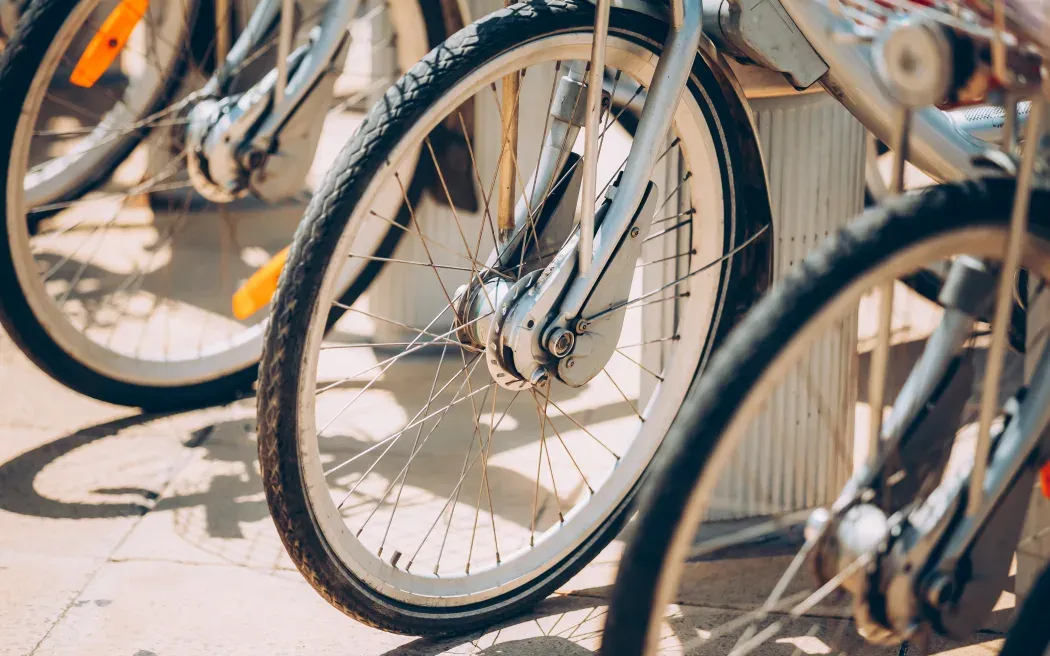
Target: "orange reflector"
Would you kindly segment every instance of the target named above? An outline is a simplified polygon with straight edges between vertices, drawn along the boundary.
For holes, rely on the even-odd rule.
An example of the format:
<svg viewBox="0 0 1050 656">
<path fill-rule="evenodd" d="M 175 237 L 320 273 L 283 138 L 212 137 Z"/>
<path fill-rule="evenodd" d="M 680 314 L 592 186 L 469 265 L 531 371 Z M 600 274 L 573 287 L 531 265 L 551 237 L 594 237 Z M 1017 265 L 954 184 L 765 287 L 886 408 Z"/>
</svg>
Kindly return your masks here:
<svg viewBox="0 0 1050 656">
<path fill-rule="evenodd" d="M 279 278 L 287 259 L 289 248 L 286 247 L 260 268 L 236 291 L 232 298 L 233 315 L 240 320 L 244 320 L 256 313 L 270 302 L 276 290 Z"/>
<path fill-rule="evenodd" d="M 1050 499 L 1050 461 L 1040 469 L 1039 479 L 1041 490 L 1045 498 Z"/>
<path fill-rule="evenodd" d="M 122 0 L 112 11 L 98 30 L 81 56 L 69 79 L 75 85 L 85 88 L 93 87 L 110 66 L 126 43 L 135 27 L 145 14 L 149 5 L 149 0 Z"/>
</svg>

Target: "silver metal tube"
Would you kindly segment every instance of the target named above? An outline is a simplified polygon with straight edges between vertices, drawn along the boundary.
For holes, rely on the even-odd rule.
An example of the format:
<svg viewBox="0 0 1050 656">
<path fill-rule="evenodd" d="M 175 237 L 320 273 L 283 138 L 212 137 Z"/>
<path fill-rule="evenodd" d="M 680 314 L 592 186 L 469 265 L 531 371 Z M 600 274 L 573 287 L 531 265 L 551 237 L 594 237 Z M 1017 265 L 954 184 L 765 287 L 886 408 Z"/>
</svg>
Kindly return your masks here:
<svg viewBox="0 0 1050 656">
<path fill-rule="evenodd" d="M 579 271 L 583 274 L 588 273 L 593 257 L 593 242 L 595 227 L 595 196 L 597 189 L 598 134 L 600 130 L 602 109 L 602 94 L 605 66 L 605 53 L 608 35 L 611 0 L 597 0 L 595 27 L 587 89 L 587 109 L 585 129 L 585 150 L 583 162 L 583 173 L 579 249 Z"/>
<path fill-rule="evenodd" d="M 869 47 L 835 37 L 850 30 L 850 23 L 843 17 L 835 15 L 826 4 L 812 0 L 782 0 L 782 4 L 808 41 L 830 68 L 821 84 L 885 144 L 892 141 L 896 103 L 875 79 L 869 56 Z M 932 106 L 914 112 L 909 161 L 924 172 L 941 181 L 961 180 L 979 176 L 972 160 L 988 146 L 961 133 L 944 113 Z"/>
<path fill-rule="evenodd" d="M 968 497 L 967 515 L 974 517 L 982 507 L 984 483 L 989 453 L 991 423 L 998 411 L 999 387 L 1003 365 L 1007 331 L 1013 306 L 1013 290 L 1027 232 L 1029 206 L 1036 159 L 1040 151 L 1040 142 L 1044 131 L 1047 102 L 1042 96 L 1033 100 L 1025 137 L 1026 145 L 1019 170 L 1006 252 L 1000 274 L 996 303 L 992 326 L 992 337 L 988 352 L 982 391 L 976 450 Z"/>
<path fill-rule="evenodd" d="M 277 79 L 274 91 L 275 105 L 279 105 L 283 102 L 288 81 L 288 75 L 287 60 L 291 52 L 294 26 L 294 0 L 282 0 L 277 57 Z"/>
<path fill-rule="evenodd" d="M 577 316 L 598 281 L 597 277 L 615 251 L 614 245 L 625 232 L 639 208 L 661 149 L 654 144 L 663 144 L 672 125 L 674 114 L 685 88 L 702 36 L 702 9 L 700 0 L 682 0 L 672 3 L 672 24 L 680 27 L 672 28 L 656 68 L 646 99 L 642 116 L 633 141 L 615 197 L 603 221 L 601 233 L 612 236 L 600 243 L 591 271 L 578 277 L 572 284 L 561 307 L 564 318 L 572 318 Z"/>
</svg>

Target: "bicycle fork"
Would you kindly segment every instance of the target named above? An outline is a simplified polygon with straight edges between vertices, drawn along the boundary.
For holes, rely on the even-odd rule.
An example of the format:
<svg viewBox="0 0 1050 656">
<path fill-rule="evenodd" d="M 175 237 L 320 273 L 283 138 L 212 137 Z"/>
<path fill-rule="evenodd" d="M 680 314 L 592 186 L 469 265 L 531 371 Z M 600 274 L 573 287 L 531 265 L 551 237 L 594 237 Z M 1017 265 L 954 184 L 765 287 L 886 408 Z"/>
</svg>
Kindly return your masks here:
<svg viewBox="0 0 1050 656">
<path fill-rule="evenodd" d="M 623 172 L 612 185 L 601 208 L 595 213 L 596 168 L 603 102 L 606 40 L 609 28 L 610 2 L 597 0 L 593 56 L 586 71 L 587 87 L 583 101 L 583 72 L 574 64 L 560 82 L 555 97 L 572 102 L 557 103 L 551 117 L 567 124 L 559 149 L 549 140 L 536 172 L 516 205 L 514 227 L 507 232 L 493 260 L 505 259 L 516 238 L 532 225 L 535 193 L 554 188 L 560 176 L 570 175 L 564 166 L 579 128 L 584 127 L 586 140 L 581 187 L 583 212 L 576 234 L 566 241 L 541 277 L 542 283 L 510 312 L 510 306 L 497 310 L 509 315 L 494 337 L 500 368 L 515 372 L 515 384 L 541 381 L 553 373 L 569 386 L 581 386 L 598 374 L 614 351 L 633 277 L 624 272 L 630 270 L 650 227 L 656 193 L 650 178 L 687 82 L 702 37 L 701 0 L 674 0 L 671 4 L 671 29 L 646 95 L 641 117 Z M 569 194 L 560 201 L 575 206 L 577 198 Z M 501 226 L 509 205 L 500 204 Z M 504 375 L 497 380 L 510 380 Z"/>
</svg>

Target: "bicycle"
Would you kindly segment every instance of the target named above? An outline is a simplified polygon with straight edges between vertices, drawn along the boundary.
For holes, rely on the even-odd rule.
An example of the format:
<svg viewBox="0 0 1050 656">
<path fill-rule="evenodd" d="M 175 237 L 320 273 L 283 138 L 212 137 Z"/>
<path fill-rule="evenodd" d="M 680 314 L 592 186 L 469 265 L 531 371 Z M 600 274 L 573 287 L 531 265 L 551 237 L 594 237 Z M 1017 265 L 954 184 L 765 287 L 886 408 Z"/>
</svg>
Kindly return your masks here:
<svg viewBox="0 0 1050 656">
<path fill-rule="evenodd" d="M 744 319 L 690 396 L 653 466 L 612 595 L 602 654 L 673 652 L 747 654 L 782 646 L 826 653 L 862 653 L 907 642 L 909 654 L 955 647 L 964 639 L 1006 655 L 1047 653 L 1050 630 L 1043 617 L 1050 589 L 1050 571 L 1045 569 L 1045 530 L 1024 525 L 1035 488 L 1050 495 L 1045 438 L 1047 379 L 1046 331 L 1027 334 L 1027 365 L 1006 349 L 1015 299 L 1037 315 L 1048 263 L 1048 101 L 1046 17 L 1035 4 L 969 3 L 930 6 L 906 0 L 893 3 L 810 4 L 839 12 L 840 41 L 871 43 L 871 67 L 899 106 L 894 115 L 894 198 L 869 211 L 817 250 Z M 975 160 L 984 175 L 902 196 L 904 163 L 919 141 L 909 130 L 917 112 L 951 99 L 991 72 L 1000 83 L 1005 116 L 1016 116 L 1018 101 L 1031 101 L 1025 130 L 1008 120 L 998 144 Z M 910 273 L 941 265 L 948 273 L 935 306 L 897 282 Z M 1037 573 L 1020 609 L 1010 582 L 1018 562 Z M 747 581 L 731 590 L 718 575 L 737 572 Z M 1028 271 L 1027 298 L 1018 298 L 1016 275 Z M 706 582 L 722 594 L 716 605 L 702 587 Z M 794 466 L 778 470 L 778 458 Z"/>
<path fill-rule="evenodd" d="M 0 249 L 0 322 L 22 350 L 49 375 L 77 391 L 104 401 L 159 411 L 220 404 L 251 394 L 256 375 L 273 271 L 323 170 L 366 106 L 397 76 L 462 23 L 461 2 L 266 1 L 248 4 L 226 0 L 51 0 L 37 3 L 7 2 L 0 6 L 6 30 L 19 9 L 22 19 L 6 46 L 0 66 L 0 95 L 9 100 L 1 111 L 2 174 L 8 182 Z M 378 275 L 401 233 L 393 227 L 372 237 L 371 260 L 346 276 L 347 301 Z M 424 193 L 427 186 L 411 172 L 405 176 L 414 197 Z M 452 138 L 442 155 L 463 145 Z M 454 201 L 473 203 L 468 193 Z"/>
</svg>

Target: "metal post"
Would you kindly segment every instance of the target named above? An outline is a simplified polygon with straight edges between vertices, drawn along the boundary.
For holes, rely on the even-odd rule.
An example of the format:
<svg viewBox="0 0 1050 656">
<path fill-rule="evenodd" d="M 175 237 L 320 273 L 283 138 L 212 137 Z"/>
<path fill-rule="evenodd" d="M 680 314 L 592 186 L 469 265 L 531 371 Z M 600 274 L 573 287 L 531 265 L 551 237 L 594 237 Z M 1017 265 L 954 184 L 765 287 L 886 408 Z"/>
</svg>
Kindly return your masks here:
<svg viewBox="0 0 1050 656">
<path fill-rule="evenodd" d="M 287 62 L 291 52 L 294 24 L 294 10 L 295 0 L 282 0 L 282 4 L 279 33 L 277 59 L 277 78 L 274 93 L 276 106 L 284 101 L 288 75 Z"/>
<path fill-rule="evenodd" d="M 515 185 L 516 159 L 519 135 L 518 122 L 520 87 L 520 73 L 516 71 L 502 79 L 502 109 L 501 113 L 502 135 L 501 153 L 499 166 L 500 176 L 500 183 L 498 205 L 498 238 L 501 243 L 506 243 L 513 233 L 515 220 Z M 505 0 L 504 6 L 514 5 L 515 0 Z"/>
<path fill-rule="evenodd" d="M 967 514 L 972 517 L 980 510 L 983 500 L 983 488 L 989 451 L 991 423 L 998 411 L 999 384 L 1002 373 L 1007 331 L 1013 304 L 1013 290 L 1027 232 L 1029 206 L 1036 158 L 1040 151 L 1039 145 L 1044 131 L 1047 101 L 1043 96 L 1032 100 L 1026 131 L 1024 148 L 1018 174 L 1006 252 L 1000 274 L 997 298 L 993 317 L 991 342 L 988 351 L 986 368 L 982 391 L 976 450 L 968 497 Z"/>
<path fill-rule="evenodd" d="M 216 63 L 217 67 L 221 66 L 228 54 L 231 44 L 230 11 L 229 0 L 215 0 L 216 51 Z"/>
<path fill-rule="evenodd" d="M 867 460 L 868 466 L 873 466 L 878 457 L 881 434 L 891 336 L 894 282 L 890 281 L 879 286 L 879 314 L 876 341 L 872 354 L 868 386 L 870 417 Z M 899 113 L 897 128 L 892 146 L 894 155 L 890 194 L 897 195 L 903 194 L 905 165 L 907 160 L 911 121 L 911 109 L 902 106 Z"/>
<path fill-rule="evenodd" d="M 597 178 L 598 139 L 601 121 L 602 103 L 602 94 L 605 66 L 605 55 L 611 6 L 611 0 L 597 0 L 594 36 L 587 88 L 587 111 L 585 127 L 585 151 L 583 160 L 582 187 L 582 213 L 580 221 L 579 258 L 578 268 L 582 275 L 588 272 L 593 256 L 593 240 L 595 229 L 595 201 Z"/>
</svg>

